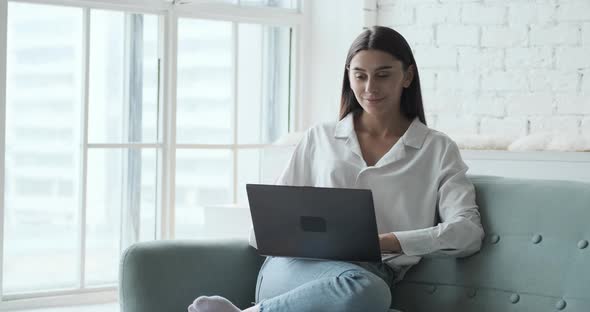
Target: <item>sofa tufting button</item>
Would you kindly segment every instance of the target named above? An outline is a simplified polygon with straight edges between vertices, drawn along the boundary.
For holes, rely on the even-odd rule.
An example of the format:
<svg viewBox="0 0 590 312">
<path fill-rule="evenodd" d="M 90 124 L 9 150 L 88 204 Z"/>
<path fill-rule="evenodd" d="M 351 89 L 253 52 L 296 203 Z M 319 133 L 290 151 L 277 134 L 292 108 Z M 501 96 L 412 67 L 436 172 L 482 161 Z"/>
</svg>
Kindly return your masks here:
<svg viewBox="0 0 590 312">
<path fill-rule="evenodd" d="M 467 295 L 470 299 L 471 298 L 475 297 L 477 293 L 476 289 L 470 289 L 467 291 Z"/>
<path fill-rule="evenodd" d="M 542 236 L 538 234 L 537 234 L 533 236 L 532 241 L 535 244 L 537 244 L 541 242 L 542 240 Z"/>
<path fill-rule="evenodd" d="M 579 249 L 586 249 L 584 248 L 588 247 L 589 243 L 587 240 L 582 240 L 580 241 L 579 241 L 577 245 Z"/>
<path fill-rule="evenodd" d="M 563 300 L 559 300 L 555 305 L 555 307 L 559 310 L 563 310 L 566 306 L 567 305 L 565 301 Z"/>
<path fill-rule="evenodd" d="M 434 294 L 432 293 L 436 292 L 437 288 L 435 285 L 431 285 L 431 286 L 427 288 L 427 292 L 430 294 Z"/>
<path fill-rule="evenodd" d="M 495 235 L 491 235 L 490 238 L 490 243 L 495 244 L 499 242 L 500 238 L 499 236 L 494 234 Z"/>
<path fill-rule="evenodd" d="M 510 297 L 510 299 L 511 303 L 515 304 L 516 303 L 520 300 L 520 296 L 517 294 L 512 294 Z"/>
</svg>

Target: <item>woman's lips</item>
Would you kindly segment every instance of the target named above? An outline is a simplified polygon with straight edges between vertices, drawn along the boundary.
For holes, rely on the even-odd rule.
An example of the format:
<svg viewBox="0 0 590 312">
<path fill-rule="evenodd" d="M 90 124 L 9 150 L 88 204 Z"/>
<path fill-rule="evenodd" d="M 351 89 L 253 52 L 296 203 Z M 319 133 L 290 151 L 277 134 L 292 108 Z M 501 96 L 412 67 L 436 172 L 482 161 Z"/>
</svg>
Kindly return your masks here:
<svg viewBox="0 0 590 312">
<path fill-rule="evenodd" d="M 371 103 L 379 102 L 380 101 L 384 99 L 385 98 L 365 98 L 365 101 L 367 101 Z"/>
</svg>

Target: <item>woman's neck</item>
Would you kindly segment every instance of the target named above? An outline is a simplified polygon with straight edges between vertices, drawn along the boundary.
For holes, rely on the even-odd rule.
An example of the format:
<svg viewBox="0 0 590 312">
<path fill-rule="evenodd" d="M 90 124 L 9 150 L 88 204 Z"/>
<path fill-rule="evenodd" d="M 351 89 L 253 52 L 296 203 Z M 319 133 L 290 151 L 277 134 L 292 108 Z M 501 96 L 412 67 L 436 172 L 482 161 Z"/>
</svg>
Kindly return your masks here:
<svg viewBox="0 0 590 312">
<path fill-rule="evenodd" d="M 387 138 L 394 137 L 401 137 L 409 127 L 412 121 L 401 114 L 378 116 L 371 115 L 363 111 L 361 111 L 355 114 L 355 130 L 358 132 L 363 132 L 373 137 Z"/>
</svg>

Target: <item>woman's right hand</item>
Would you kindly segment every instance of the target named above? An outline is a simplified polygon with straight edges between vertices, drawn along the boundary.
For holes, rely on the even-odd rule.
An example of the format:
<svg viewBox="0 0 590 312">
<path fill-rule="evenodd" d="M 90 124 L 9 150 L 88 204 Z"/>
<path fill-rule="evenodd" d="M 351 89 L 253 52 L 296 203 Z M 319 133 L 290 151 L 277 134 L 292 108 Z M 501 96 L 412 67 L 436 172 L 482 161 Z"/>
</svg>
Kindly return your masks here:
<svg viewBox="0 0 590 312">
<path fill-rule="evenodd" d="M 379 234 L 379 239 L 380 247 L 382 252 L 387 252 L 400 253 L 402 250 L 401 245 L 394 233 L 387 233 L 383 234 Z"/>
</svg>

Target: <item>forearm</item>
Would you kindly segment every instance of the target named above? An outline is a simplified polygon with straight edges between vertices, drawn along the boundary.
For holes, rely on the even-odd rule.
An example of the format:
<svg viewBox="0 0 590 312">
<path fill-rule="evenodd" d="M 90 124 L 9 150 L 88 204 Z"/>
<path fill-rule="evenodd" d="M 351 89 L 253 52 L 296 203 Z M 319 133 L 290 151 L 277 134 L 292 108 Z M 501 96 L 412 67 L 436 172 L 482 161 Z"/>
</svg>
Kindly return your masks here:
<svg viewBox="0 0 590 312">
<path fill-rule="evenodd" d="M 429 228 L 408 231 L 394 232 L 402 247 L 404 254 L 415 256 L 424 256 L 429 255 L 434 256 L 445 255 L 459 257 L 467 256 L 479 250 L 481 246 L 481 241 L 483 237 L 483 230 L 480 223 L 475 221 L 470 220 L 463 218 L 454 221 L 441 223 L 436 226 Z"/>
</svg>

